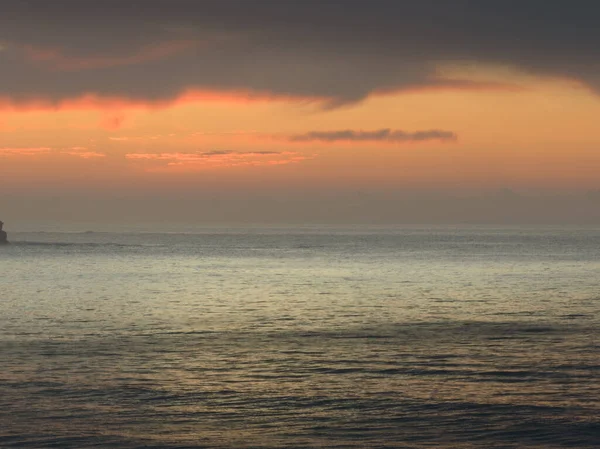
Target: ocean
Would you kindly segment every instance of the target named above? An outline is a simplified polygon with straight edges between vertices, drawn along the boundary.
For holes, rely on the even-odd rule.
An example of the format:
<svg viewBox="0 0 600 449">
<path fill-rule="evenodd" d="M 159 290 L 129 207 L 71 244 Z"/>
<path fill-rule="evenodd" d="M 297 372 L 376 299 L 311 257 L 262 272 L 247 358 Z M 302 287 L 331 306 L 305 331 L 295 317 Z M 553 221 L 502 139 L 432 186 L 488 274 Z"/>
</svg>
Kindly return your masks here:
<svg viewBox="0 0 600 449">
<path fill-rule="evenodd" d="M 279 228 L 202 228 L 185 232 L 8 232 L 12 244 L 0 247 L 0 448 L 598 448 L 600 441 L 600 229 L 512 227 L 283 227 Z"/>
</svg>

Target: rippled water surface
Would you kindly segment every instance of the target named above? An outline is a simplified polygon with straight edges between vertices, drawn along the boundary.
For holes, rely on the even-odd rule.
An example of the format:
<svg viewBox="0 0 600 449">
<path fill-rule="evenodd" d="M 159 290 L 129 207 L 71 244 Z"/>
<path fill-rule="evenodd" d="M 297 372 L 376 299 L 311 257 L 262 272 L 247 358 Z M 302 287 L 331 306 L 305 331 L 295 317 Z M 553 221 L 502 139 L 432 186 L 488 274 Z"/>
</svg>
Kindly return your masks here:
<svg viewBox="0 0 600 449">
<path fill-rule="evenodd" d="M 313 228 L 303 229 L 202 230 L 195 234 L 105 233 L 9 233 L 13 243 L 0 249 L 0 448 L 280 447 L 372 448 L 598 448 L 600 440 L 600 231 L 591 229 Z"/>
</svg>

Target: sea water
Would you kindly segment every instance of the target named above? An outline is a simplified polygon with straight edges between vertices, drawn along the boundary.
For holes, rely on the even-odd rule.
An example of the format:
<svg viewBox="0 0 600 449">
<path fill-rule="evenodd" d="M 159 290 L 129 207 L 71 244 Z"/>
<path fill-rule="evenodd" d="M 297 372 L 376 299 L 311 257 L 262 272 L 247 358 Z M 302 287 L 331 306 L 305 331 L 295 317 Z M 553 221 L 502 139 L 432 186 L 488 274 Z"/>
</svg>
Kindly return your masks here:
<svg viewBox="0 0 600 449">
<path fill-rule="evenodd" d="M 9 233 L 12 244 L 0 248 L 0 448 L 35 448 L 181 448 L 185 447 L 296 448 L 600 448 L 600 229 L 519 228 L 310 228 L 199 229 L 183 233 L 96 232 L 74 233 Z"/>
</svg>

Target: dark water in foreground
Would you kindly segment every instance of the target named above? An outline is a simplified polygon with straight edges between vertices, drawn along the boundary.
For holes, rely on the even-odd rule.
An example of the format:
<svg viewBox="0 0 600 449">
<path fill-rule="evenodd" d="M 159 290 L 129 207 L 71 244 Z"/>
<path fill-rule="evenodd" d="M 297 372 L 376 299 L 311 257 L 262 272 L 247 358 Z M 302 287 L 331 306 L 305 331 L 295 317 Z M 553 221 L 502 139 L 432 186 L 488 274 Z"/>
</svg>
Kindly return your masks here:
<svg viewBox="0 0 600 449">
<path fill-rule="evenodd" d="M 0 358 L 0 447 L 37 448 L 140 447 L 173 448 L 194 447 L 597 448 L 600 444 L 600 290 L 600 231 L 595 230 L 437 229 L 206 231 L 200 234 L 11 234 L 14 245 L 0 249 Z"/>
</svg>

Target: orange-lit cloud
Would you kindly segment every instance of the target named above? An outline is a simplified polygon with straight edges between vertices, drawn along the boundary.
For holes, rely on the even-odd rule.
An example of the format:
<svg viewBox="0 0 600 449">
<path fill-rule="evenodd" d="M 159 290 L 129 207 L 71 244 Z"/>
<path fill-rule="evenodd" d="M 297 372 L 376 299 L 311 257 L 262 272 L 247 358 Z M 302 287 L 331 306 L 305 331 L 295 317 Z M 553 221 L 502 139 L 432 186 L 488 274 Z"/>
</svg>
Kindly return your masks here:
<svg viewBox="0 0 600 449">
<path fill-rule="evenodd" d="M 18 156 L 37 156 L 43 154 L 48 154 L 53 149 L 49 147 L 32 147 L 10 148 L 0 148 L 0 157 L 5 156 L 3 157 Z"/>
<path fill-rule="evenodd" d="M 526 90 L 527 86 L 511 82 L 500 82 L 469 80 L 458 80 L 439 78 L 435 84 L 429 85 L 410 86 L 399 88 L 379 89 L 354 102 L 350 101 L 340 101 L 331 96 L 284 93 L 276 93 L 265 90 L 239 89 L 206 89 L 190 87 L 183 87 L 178 93 L 158 98 L 138 98 L 125 95 L 100 94 L 92 91 L 64 98 L 57 99 L 41 94 L 22 95 L 17 99 L 0 94 L 0 110 L 19 112 L 66 111 L 79 110 L 100 111 L 107 114 L 98 124 L 105 129 L 120 129 L 126 117 L 122 111 L 153 110 L 161 110 L 184 105 L 205 104 L 209 103 L 244 106 L 248 106 L 259 103 L 274 103 L 313 106 L 317 109 L 330 110 L 355 104 L 368 98 L 401 94 L 407 94 L 434 91 L 466 91 L 495 91 L 518 92 Z"/>
<path fill-rule="evenodd" d="M 226 150 L 213 150 L 215 151 L 187 153 L 180 152 L 168 153 L 128 153 L 124 157 L 132 162 L 146 163 L 146 171 L 163 171 L 167 169 L 175 169 L 183 171 L 193 171 L 209 168 L 250 166 L 262 166 L 285 165 L 299 162 L 314 157 L 304 155 L 294 152 L 260 151 L 239 152 Z"/>
<path fill-rule="evenodd" d="M 187 104 L 218 103 L 244 105 L 271 102 L 323 105 L 332 100 L 328 97 L 308 96 L 285 94 L 276 95 L 265 91 L 257 91 L 237 89 L 225 90 L 206 90 L 189 88 L 169 97 L 157 99 L 142 99 L 116 95 L 102 95 L 91 92 L 63 99 L 55 99 L 42 95 L 32 95 L 16 100 L 6 95 L 0 95 L 0 110 L 6 110 L 19 112 L 40 111 L 89 110 L 111 111 L 128 109 L 133 110 L 157 110 Z"/>
<path fill-rule="evenodd" d="M 65 149 L 55 149 L 51 147 L 26 147 L 8 148 L 10 147 L 0 148 L 0 157 L 33 157 L 46 156 L 54 154 L 59 155 L 65 155 L 77 157 L 85 159 L 101 158 L 106 156 L 105 154 L 90 150 L 86 147 L 77 146 Z"/>
<path fill-rule="evenodd" d="M 65 150 L 61 150 L 59 154 L 64 154 L 77 157 L 84 159 L 91 159 L 102 158 L 106 157 L 106 154 L 91 150 L 86 147 L 79 146 L 75 146 Z"/>
<path fill-rule="evenodd" d="M 176 137 L 176 133 L 170 133 L 166 135 L 155 134 L 157 135 L 140 136 L 142 135 L 134 136 L 111 136 L 107 138 L 111 141 L 120 142 L 133 142 L 138 141 L 157 140 L 163 138 L 169 138 Z M 196 133 L 191 134 L 196 136 Z"/>
</svg>

